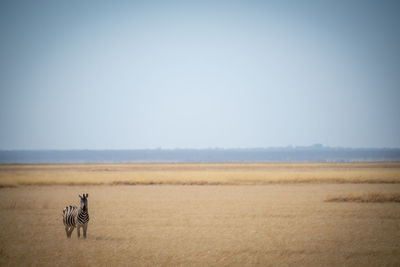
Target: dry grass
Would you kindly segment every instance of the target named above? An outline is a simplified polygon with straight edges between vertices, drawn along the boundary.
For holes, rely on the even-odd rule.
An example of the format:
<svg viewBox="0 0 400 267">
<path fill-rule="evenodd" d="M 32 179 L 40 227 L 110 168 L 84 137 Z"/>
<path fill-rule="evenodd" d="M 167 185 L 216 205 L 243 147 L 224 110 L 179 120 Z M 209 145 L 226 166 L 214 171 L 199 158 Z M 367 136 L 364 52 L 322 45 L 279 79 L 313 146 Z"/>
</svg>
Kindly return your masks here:
<svg viewBox="0 0 400 267">
<path fill-rule="evenodd" d="M 0 165 L 0 266 L 63 266 L 67 265 L 88 266 L 276 266 L 284 265 L 317 266 L 400 266 L 400 205 L 396 203 L 377 204 L 326 202 L 327 196 L 342 196 L 368 200 L 397 199 L 400 191 L 400 163 L 295 163 L 250 163 L 246 164 L 89 164 L 67 165 Z M 78 193 L 89 193 L 89 210 L 91 218 L 87 240 L 77 240 L 75 231 L 71 240 L 66 239 L 61 217 L 63 206 L 70 204 L 78 204 Z"/>
<path fill-rule="evenodd" d="M 20 186 L 13 188 L 2 188 L 0 192 L 0 266 L 217 266 L 400 266 L 400 205 L 396 203 L 375 204 L 323 202 L 328 195 L 375 192 L 394 193 L 400 191 L 400 184 L 273 184 L 260 186 L 145 186 Z M 68 204 L 78 204 L 78 193 L 89 192 L 89 212 L 91 217 L 87 240 L 78 240 L 75 230 L 71 240 L 66 239 L 61 217 L 63 207 Z"/>
<path fill-rule="evenodd" d="M 395 202 L 400 202 L 400 193 L 382 193 L 370 192 L 368 193 L 353 193 L 341 195 L 339 196 L 329 197 L 324 201 L 331 202 L 363 202 L 367 203 L 370 202 L 374 203 Z"/>
<path fill-rule="evenodd" d="M 175 185 L 255 185 L 301 183 L 400 183 L 400 163 L 392 163 L 262 163 L 208 164 L 99 164 L 55 165 L 0 165 L 0 186 L 33 185 L 97 185 L 101 184 L 112 185 L 158 185 L 162 184 Z"/>
</svg>

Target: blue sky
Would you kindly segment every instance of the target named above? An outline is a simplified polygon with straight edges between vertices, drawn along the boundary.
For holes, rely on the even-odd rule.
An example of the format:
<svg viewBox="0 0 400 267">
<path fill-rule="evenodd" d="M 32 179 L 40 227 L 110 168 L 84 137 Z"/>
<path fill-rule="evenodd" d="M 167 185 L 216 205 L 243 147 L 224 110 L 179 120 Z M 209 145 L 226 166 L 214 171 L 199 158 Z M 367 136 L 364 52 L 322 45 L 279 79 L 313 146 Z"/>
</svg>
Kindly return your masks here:
<svg viewBox="0 0 400 267">
<path fill-rule="evenodd" d="M 398 1 L 106 1 L 17 1 L 0 1 L 0 123 L 0 149 L 124 149 L 147 148 L 267 147 L 321 143 L 328 146 L 367 147 L 400 147 L 400 5 Z"/>
</svg>

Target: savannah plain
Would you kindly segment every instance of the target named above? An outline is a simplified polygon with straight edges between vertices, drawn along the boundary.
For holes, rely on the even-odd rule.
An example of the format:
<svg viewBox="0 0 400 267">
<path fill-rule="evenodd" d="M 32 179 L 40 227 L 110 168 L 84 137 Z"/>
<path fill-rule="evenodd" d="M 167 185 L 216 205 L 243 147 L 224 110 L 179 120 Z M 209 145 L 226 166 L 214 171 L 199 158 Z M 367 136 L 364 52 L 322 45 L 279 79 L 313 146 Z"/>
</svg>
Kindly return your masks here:
<svg viewBox="0 0 400 267">
<path fill-rule="evenodd" d="M 253 163 L 231 164 L 95 164 L 59 165 L 0 165 L 0 266 L 177 266 L 352 266 L 400 266 L 400 163 Z M 78 240 L 75 229 L 71 239 L 67 239 L 62 222 L 62 209 L 67 205 L 79 205 L 79 194 L 88 193 L 90 219 L 87 239 Z"/>
</svg>

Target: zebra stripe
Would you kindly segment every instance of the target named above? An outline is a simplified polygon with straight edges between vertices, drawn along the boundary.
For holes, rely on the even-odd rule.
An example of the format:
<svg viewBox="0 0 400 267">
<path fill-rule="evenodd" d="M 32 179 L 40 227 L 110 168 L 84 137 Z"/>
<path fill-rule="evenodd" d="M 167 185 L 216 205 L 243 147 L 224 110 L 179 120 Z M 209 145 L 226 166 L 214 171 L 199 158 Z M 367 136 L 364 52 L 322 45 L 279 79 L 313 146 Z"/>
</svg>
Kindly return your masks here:
<svg viewBox="0 0 400 267">
<path fill-rule="evenodd" d="M 75 219 L 78 215 L 79 211 L 78 207 L 69 205 L 65 208 L 63 212 L 63 220 L 64 226 L 72 227 L 76 227 L 76 219 Z"/>
<path fill-rule="evenodd" d="M 88 212 L 81 210 L 81 212 L 78 212 L 77 220 L 79 224 L 85 224 L 89 222 L 89 216 Z"/>
</svg>

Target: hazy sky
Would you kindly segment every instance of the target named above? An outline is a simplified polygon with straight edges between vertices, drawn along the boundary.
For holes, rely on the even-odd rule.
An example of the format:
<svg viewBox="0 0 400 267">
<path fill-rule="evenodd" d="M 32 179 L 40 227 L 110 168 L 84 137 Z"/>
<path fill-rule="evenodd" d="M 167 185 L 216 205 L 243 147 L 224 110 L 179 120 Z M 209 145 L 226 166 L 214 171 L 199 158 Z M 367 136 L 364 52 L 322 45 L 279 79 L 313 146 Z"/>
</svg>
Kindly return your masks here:
<svg viewBox="0 0 400 267">
<path fill-rule="evenodd" d="M 331 146 L 374 147 L 400 147 L 400 1 L 335 0 L 297 1 L 80 1 L 2 1 L 0 6 L 0 149 L 101 149 L 242 147 L 258 147 L 321 144 Z"/>
</svg>

